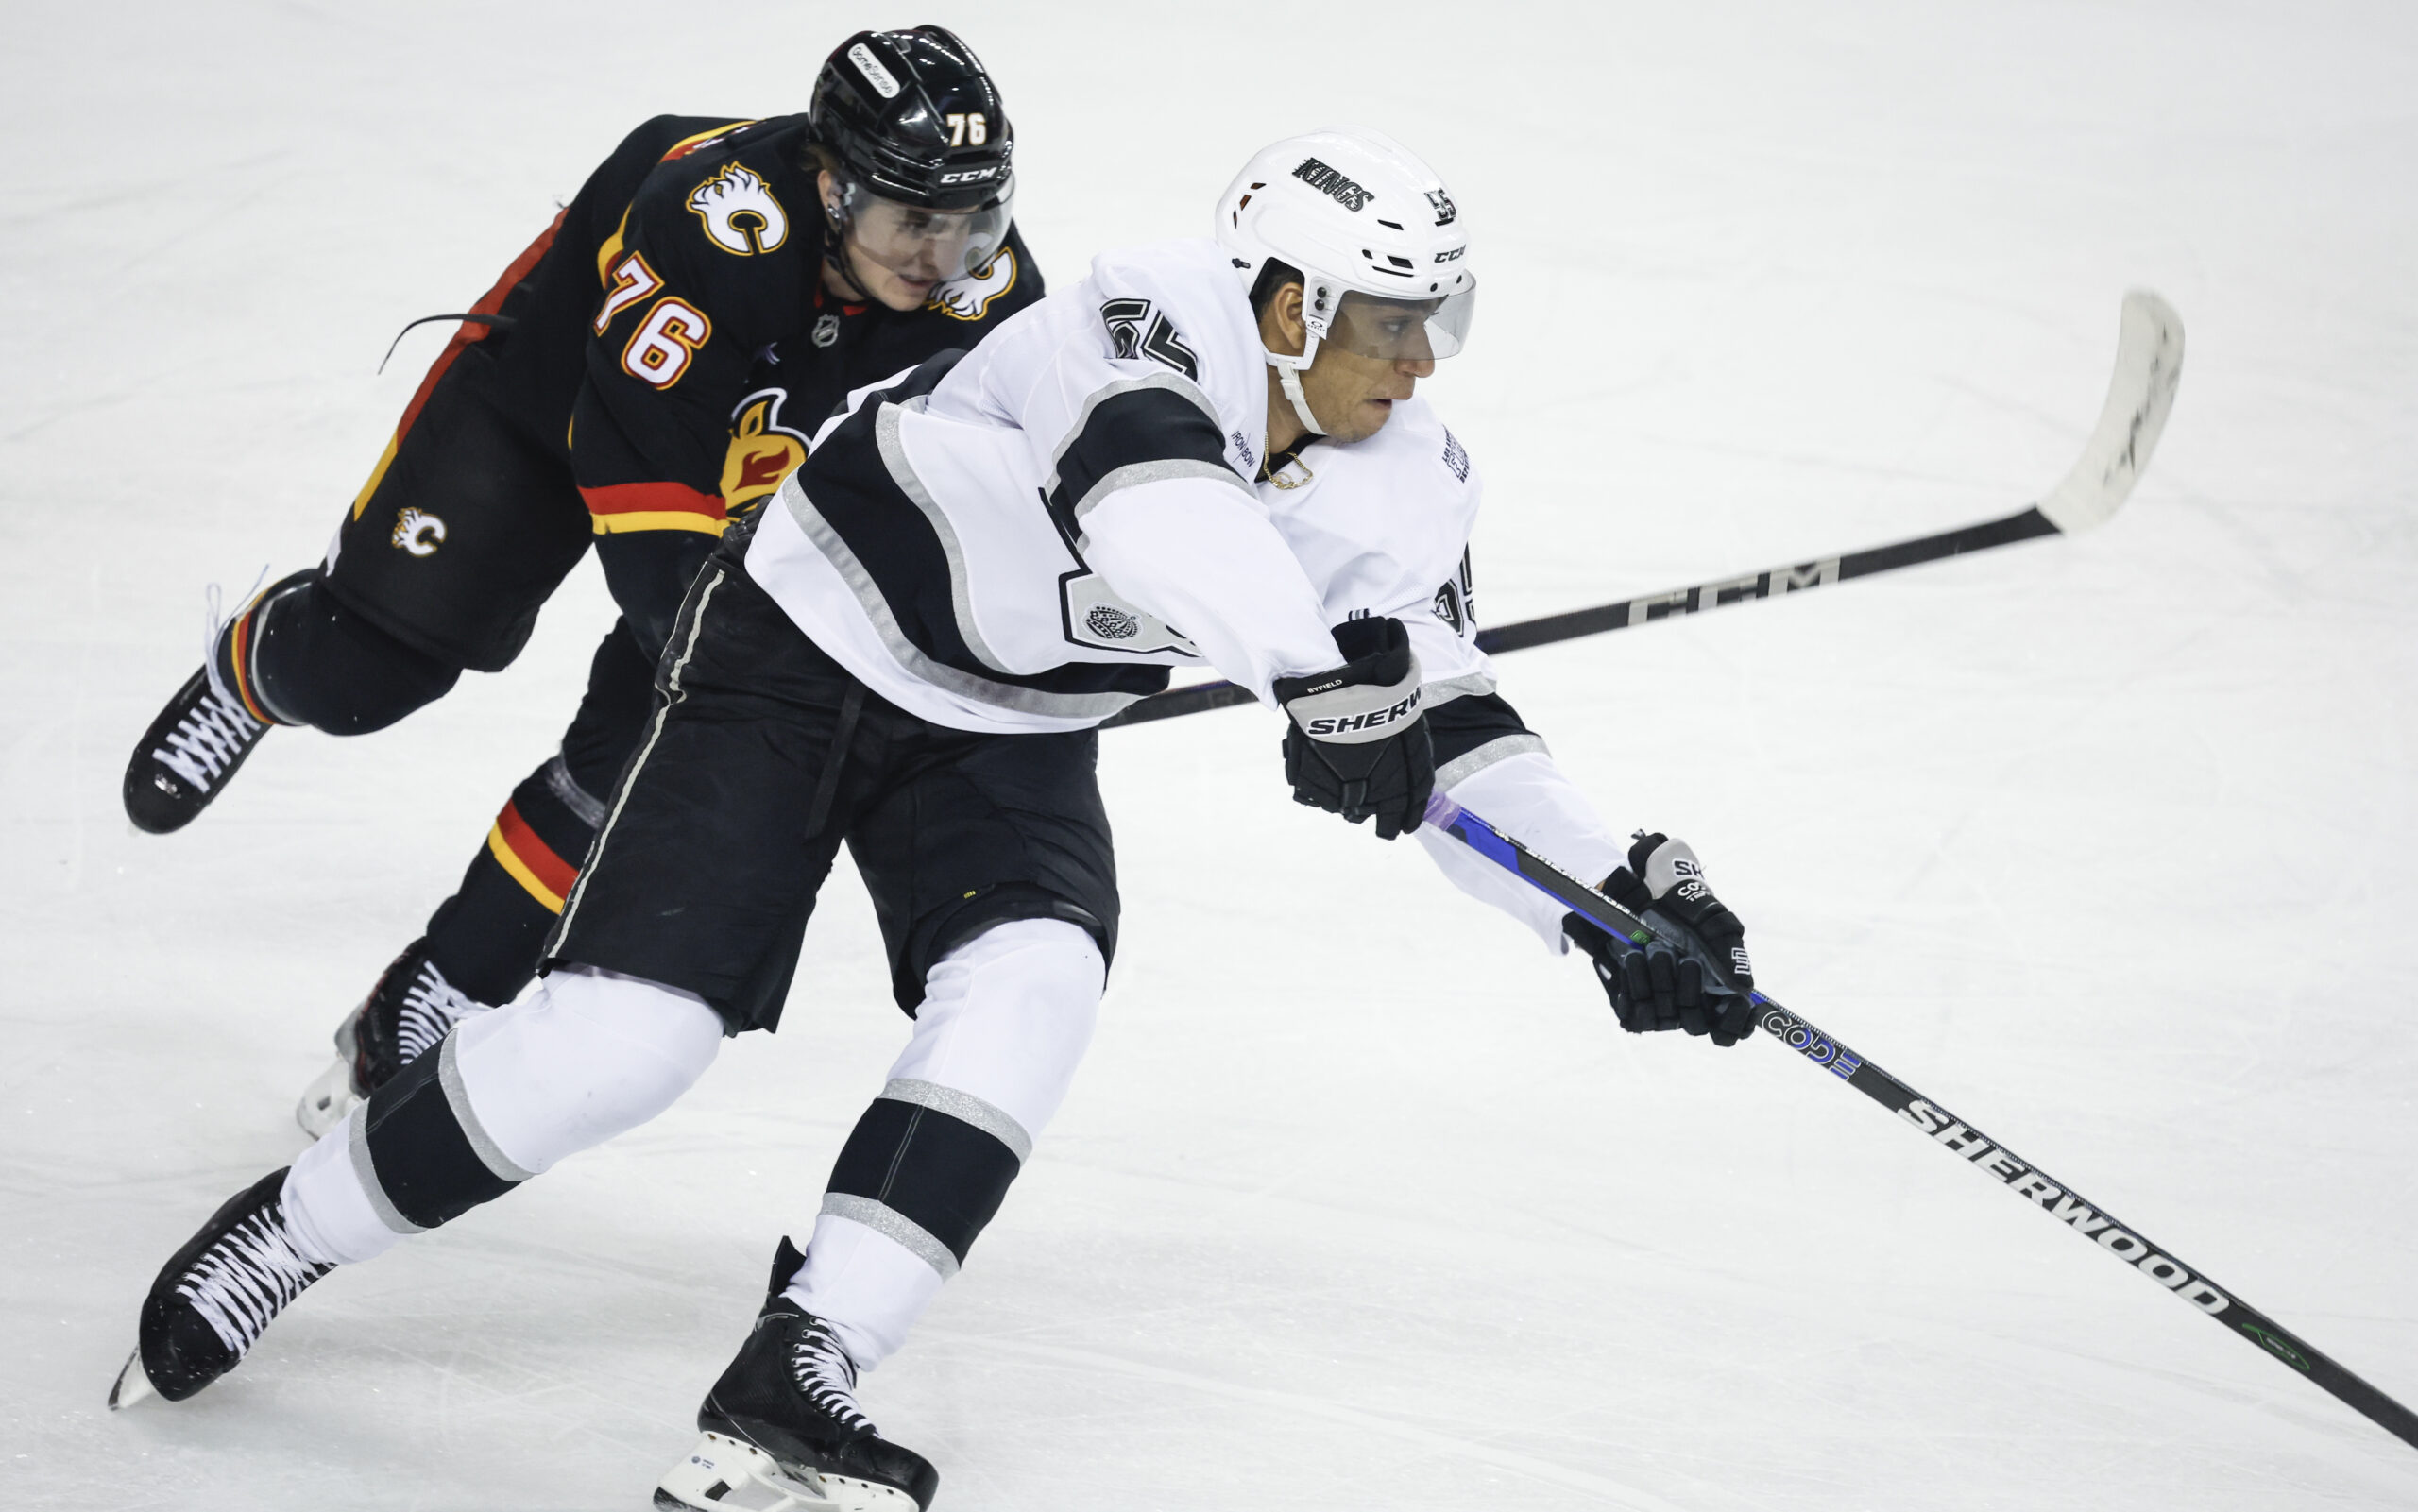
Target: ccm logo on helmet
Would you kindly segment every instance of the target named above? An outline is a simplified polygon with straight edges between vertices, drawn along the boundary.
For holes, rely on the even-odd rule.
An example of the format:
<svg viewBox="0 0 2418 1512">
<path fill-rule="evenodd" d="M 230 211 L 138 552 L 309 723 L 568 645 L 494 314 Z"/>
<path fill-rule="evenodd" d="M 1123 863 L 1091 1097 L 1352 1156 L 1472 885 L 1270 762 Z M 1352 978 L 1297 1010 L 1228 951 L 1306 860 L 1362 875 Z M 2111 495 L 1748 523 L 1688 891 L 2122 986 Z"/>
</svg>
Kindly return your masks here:
<svg viewBox="0 0 2418 1512">
<path fill-rule="evenodd" d="M 1336 169 L 1314 158 L 1304 159 L 1292 175 L 1333 198 L 1350 212 L 1359 212 L 1372 196 L 1372 192 Z"/>
<path fill-rule="evenodd" d="M 983 181 L 996 177 L 1001 171 L 1001 164 L 993 164 L 985 167 L 943 173 L 938 181 L 943 185 L 952 185 Z"/>
<path fill-rule="evenodd" d="M 1304 733 L 1315 739 L 1375 730 L 1411 716 L 1418 709 L 1421 700 L 1417 692 L 1409 697 L 1387 708 L 1345 716 L 1329 716 L 1313 719 L 1304 726 Z"/>
<path fill-rule="evenodd" d="M 1466 253 L 1467 247 L 1463 246 L 1435 254 L 1432 262 L 1439 263 L 1460 260 Z"/>
</svg>

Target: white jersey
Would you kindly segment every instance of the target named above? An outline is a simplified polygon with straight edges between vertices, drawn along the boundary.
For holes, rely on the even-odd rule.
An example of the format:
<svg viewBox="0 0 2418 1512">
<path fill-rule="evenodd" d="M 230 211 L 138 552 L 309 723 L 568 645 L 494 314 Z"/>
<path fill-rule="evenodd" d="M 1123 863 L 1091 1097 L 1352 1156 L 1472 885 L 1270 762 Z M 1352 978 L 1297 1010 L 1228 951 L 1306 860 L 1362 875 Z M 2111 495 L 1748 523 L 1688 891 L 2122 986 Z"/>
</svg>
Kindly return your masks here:
<svg viewBox="0 0 2418 1512">
<path fill-rule="evenodd" d="M 1346 446 L 1319 440 L 1263 482 L 1267 367 L 1248 302 L 1215 243 L 1174 241 L 1101 255 L 1083 282 L 1015 315 L 962 358 L 951 353 L 853 395 L 763 515 L 744 557 L 746 570 L 819 647 L 886 701 L 940 725 L 1006 735 L 1089 728 L 1166 685 L 1171 667 L 1209 667 L 1271 705 L 1274 679 L 1329 669 L 1340 659 L 1330 626 L 1371 615 L 1401 620 L 1419 660 L 1426 713 L 1496 687 L 1477 640 L 1467 548 L 1482 489 L 1469 454 L 1423 399 L 1404 400 L 1374 437 Z M 1438 785 L 1582 875 L 1608 873 L 1623 847 L 1508 711 L 1508 727 L 1439 761 Z M 1559 944 L 1559 908 L 1422 830 L 1446 875 Z"/>
<path fill-rule="evenodd" d="M 1349 447 L 1316 445 L 1275 484 L 1255 484 L 1266 430 L 1266 366 L 1248 302 L 1214 242 L 1170 242 L 1100 256 L 1084 282 L 1014 316 L 962 359 L 943 359 L 851 396 L 850 407 L 825 426 L 747 548 L 746 569 L 809 637 L 884 699 L 938 724 L 992 734 L 1089 727 L 1166 685 L 1169 667 L 1204 665 L 1269 700 L 1273 680 L 1337 665 L 1331 625 L 1359 614 L 1399 615 L 1407 621 L 1437 697 L 1492 685 L 1468 634 L 1436 618 L 1438 597 L 1459 572 L 1479 491 L 1466 455 L 1423 403 L 1406 400 L 1375 438 Z"/>
</svg>

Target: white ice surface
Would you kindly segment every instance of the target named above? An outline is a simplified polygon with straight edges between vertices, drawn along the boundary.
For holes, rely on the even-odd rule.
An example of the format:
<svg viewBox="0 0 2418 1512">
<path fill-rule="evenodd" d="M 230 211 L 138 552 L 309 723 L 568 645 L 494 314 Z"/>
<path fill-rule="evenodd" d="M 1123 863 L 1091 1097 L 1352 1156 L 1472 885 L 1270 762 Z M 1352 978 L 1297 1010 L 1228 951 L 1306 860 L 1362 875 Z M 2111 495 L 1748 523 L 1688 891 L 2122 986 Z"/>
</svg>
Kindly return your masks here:
<svg viewBox="0 0 2418 1512">
<path fill-rule="evenodd" d="M 2097 410 L 2125 287 L 2161 289 L 2191 331 L 2183 393 L 2151 475 L 2106 532 L 1506 659 L 1509 693 L 1616 818 L 1689 836 L 1746 921 L 1769 988 L 2406 1402 L 2418 1402 L 2413 1189 L 2418 516 L 2418 12 L 2402 3 L 1758 4 L 921 8 L 964 31 L 1003 78 L 1019 134 L 1022 221 L 1053 278 L 1112 242 L 1197 231 L 1233 163 L 1279 131 L 1356 117 L 1396 131 L 1439 164 L 1480 240 L 1479 340 L 1430 390 L 1490 475 L 1479 606 L 1497 622 L 2008 511 L 2061 475 Z M 521 661 L 372 740 L 279 733 L 204 821 L 164 841 L 129 832 L 116 792 L 130 742 L 196 657 L 204 587 L 310 561 L 361 482 L 443 330 L 414 331 L 383 379 L 369 371 L 399 324 L 474 298 L 625 127 L 653 111 L 799 109 L 813 62 L 849 26 L 924 19 L 828 6 L 159 4 L 10 7 L 0 67 L 0 1499 L 13 1506 L 639 1508 L 753 1310 L 775 1236 L 807 1228 L 831 1156 L 901 1038 L 867 905 L 844 868 L 828 888 L 782 1035 L 738 1044 L 673 1113 L 438 1233 L 320 1284 L 204 1398 L 111 1417 L 101 1405 L 153 1270 L 223 1197 L 296 1152 L 288 1113 L 336 1018 L 452 883 L 511 782 L 552 749 L 609 604 L 584 567 Z M 943 1466 L 945 1508 L 2373 1508 L 2418 1506 L 2418 1455 L 1777 1048 L 1622 1036 L 1586 973 L 1440 885 L 1421 857 L 1286 802 L 1268 717 L 1244 709 L 1107 737 L 1104 773 L 1127 881 L 1127 929 L 1096 1052 L 1014 1198 L 912 1345 L 868 1385 L 877 1420 Z"/>
</svg>

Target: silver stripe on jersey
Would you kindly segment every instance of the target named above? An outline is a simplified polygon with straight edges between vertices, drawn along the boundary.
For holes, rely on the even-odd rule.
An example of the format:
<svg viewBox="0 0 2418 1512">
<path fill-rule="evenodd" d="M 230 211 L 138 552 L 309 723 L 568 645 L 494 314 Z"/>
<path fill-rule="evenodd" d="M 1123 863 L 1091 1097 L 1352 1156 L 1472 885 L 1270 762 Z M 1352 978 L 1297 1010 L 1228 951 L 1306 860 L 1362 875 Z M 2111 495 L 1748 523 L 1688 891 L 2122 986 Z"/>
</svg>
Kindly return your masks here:
<svg viewBox="0 0 2418 1512">
<path fill-rule="evenodd" d="M 888 1082 L 879 1096 L 938 1112 L 983 1131 L 1013 1151 L 1020 1165 L 1030 1158 L 1032 1138 L 1008 1113 L 968 1093 L 929 1081 L 896 1078 Z"/>
<path fill-rule="evenodd" d="M 1250 489 L 1230 467 L 1195 459 L 1172 458 L 1123 466 L 1106 474 L 1076 502 L 1072 514 L 1079 526 L 1078 548 L 1088 546 L 1088 536 L 1081 532 L 1080 525 L 1085 515 L 1115 492 L 1151 483 L 1183 478 L 1198 478 L 1231 483 L 1250 494 Z"/>
<path fill-rule="evenodd" d="M 1535 734 L 1524 732 L 1496 738 L 1437 768 L 1434 780 L 1437 790 L 1447 792 L 1454 787 L 1487 768 L 1516 756 L 1531 753 L 1549 756 L 1545 742 Z"/>
<path fill-rule="evenodd" d="M 1423 706 L 1430 710 L 1439 705 L 1465 696 L 1486 696 L 1494 693 L 1498 685 L 1490 673 L 1481 671 L 1422 684 L 1422 691 Z"/>
<path fill-rule="evenodd" d="M 840 576 L 894 660 L 911 675 L 961 697 L 1022 713 L 1074 720 L 1105 720 L 1145 696 L 1138 693 L 1062 694 L 997 683 L 948 666 L 928 656 L 905 636 L 889 604 L 862 563 L 806 495 L 794 471 L 782 485 L 779 493 L 791 517 L 809 542 Z"/>
<path fill-rule="evenodd" d="M 974 615 L 964 550 L 950 519 L 916 474 L 905 451 L 900 433 L 901 410 L 922 412 L 929 396 L 916 395 L 901 406 L 877 399 L 875 433 L 879 454 L 893 481 L 925 516 L 944 552 L 950 582 L 952 608 L 960 633 L 972 654 L 986 667 L 1004 674 L 1013 671 L 992 651 L 980 635 Z"/>
<path fill-rule="evenodd" d="M 887 1236 L 931 1266 L 945 1280 L 954 1277 L 961 1266 L 955 1255 L 928 1231 L 888 1206 L 865 1198 L 829 1191 L 824 1198 L 821 1213 L 848 1219 Z"/>
<path fill-rule="evenodd" d="M 1140 378 L 1125 379 L 1105 385 L 1090 394 L 1053 452 L 1051 471 L 1040 486 L 1044 497 L 1055 495 L 1062 481 L 1060 469 L 1066 453 L 1083 434 L 1095 411 L 1102 404 L 1125 394 L 1149 389 L 1163 389 L 1183 398 L 1204 413 L 1214 429 L 1222 432 L 1225 427 L 1213 403 L 1197 384 L 1171 371 L 1159 371 Z M 1076 520 L 1111 492 L 1154 479 L 1139 478 L 1109 487 L 1111 480 L 1133 468 L 1120 468 L 1087 492 L 1072 512 Z M 1195 462 L 1187 465 L 1168 463 L 1168 467 L 1188 466 L 1200 469 L 1159 474 L 1166 477 L 1191 476 L 1221 478 L 1252 493 L 1251 485 L 1230 468 Z M 1086 542 L 1079 533 L 1076 544 L 1079 552 Z"/>
</svg>

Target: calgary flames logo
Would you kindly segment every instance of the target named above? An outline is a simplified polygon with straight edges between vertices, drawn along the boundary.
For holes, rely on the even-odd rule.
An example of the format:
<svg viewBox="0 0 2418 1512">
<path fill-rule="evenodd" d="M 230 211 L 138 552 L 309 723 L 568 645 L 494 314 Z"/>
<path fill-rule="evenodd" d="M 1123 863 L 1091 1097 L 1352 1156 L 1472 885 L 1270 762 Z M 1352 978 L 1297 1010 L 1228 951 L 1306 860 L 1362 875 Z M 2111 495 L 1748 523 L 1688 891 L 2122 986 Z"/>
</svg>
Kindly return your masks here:
<svg viewBox="0 0 2418 1512">
<path fill-rule="evenodd" d="M 940 309 L 952 317 L 967 321 L 981 320 L 992 303 L 1013 288 L 1018 274 L 1014 252 L 1003 246 L 984 268 L 978 273 L 938 285 L 928 298 L 928 307 Z"/>
<path fill-rule="evenodd" d="M 735 518 L 758 505 L 775 491 L 807 456 L 806 439 L 779 425 L 779 409 L 787 394 L 781 389 L 766 389 L 751 395 L 741 401 L 733 422 L 720 489 L 727 514 Z"/>
<path fill-rule="evenodd" d="M 707 235 L 720 247 L 741 256 L 775 250 L 786 242 L 788 216 L 758 174 L 735 161 L 698 185 L 688 197 L 687 206 L 702 219 Z"/>
<path fill-rule="evenodd" d="M 447 528 L 443 519 L 415 507 L 400 509 L 391 538 L 392 544 L 417 557 L 433 555 L 447 536 Z"/>
</svg>

